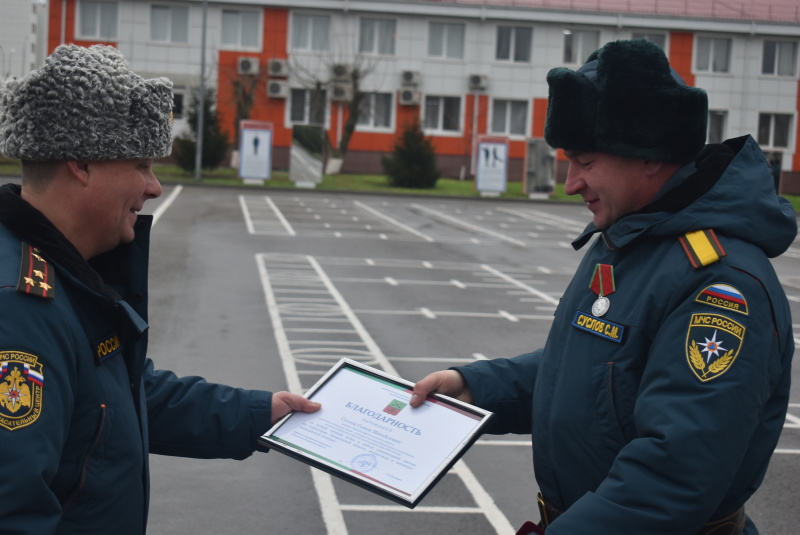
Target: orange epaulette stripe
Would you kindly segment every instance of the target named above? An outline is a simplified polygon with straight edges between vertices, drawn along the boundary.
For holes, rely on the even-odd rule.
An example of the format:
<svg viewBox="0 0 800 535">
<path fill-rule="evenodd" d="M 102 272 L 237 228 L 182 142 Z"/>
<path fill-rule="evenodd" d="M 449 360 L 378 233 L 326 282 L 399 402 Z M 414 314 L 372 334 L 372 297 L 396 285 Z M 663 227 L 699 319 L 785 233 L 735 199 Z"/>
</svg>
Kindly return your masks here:
<svg viewBox="0 0 800 535">
<path fill-rule="evenodd" d="M 722 247 L 712 229 L 705 229 L 685 233 L 679 240 L 693 267 L 696 269 L 703 267 L 718 261 L 727 254 Z"/>
<path fill-rule="evenodd" d="M 22 257 L 20 269 L 20 274 L 17 289 L 19 292 L 48 299 L 53 299 L 55 290 L 53 277 L 50 267 L 37 249 L 29 244 L 22 242 Z"/>
</svg>

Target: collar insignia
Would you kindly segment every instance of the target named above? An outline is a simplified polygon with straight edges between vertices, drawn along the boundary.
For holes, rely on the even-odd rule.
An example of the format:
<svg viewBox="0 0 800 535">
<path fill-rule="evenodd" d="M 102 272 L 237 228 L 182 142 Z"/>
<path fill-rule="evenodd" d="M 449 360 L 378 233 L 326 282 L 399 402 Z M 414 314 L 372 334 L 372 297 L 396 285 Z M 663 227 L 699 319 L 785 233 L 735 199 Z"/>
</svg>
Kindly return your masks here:
<svg viewBox="0 0 800 535">
<path fill-rule="evenodd" d="M 49 265 L 41 255 L 38 249 L 26 243 L 22 243 L 22 259 L 20 269 L 20 274 L 17 289 L 19 292 L 47 299 L 53 299 L 55 290 L 52 270 Z"/>
<path fill-rule="evenodd" d="M 42 371 L 43 365 L 38 362 L 38 357 L 26 353 L 11 351 L 1 351 L 0 356 L 0 427 L 13 431 L 34 423 L 42 413 L 42 394 L 44 378 Z"/>
<path fill-rule="evenodd" d="M 732 366 L 737 357 L 742 346 L 746 329 L 743 325 L 721 314 L 705 313 L 694 313 L 691 317 L 686 339 L 686 355 L 689 366 L 696 377 L 703 382 L 708 382 L 726 373 Z"/>
</svg>

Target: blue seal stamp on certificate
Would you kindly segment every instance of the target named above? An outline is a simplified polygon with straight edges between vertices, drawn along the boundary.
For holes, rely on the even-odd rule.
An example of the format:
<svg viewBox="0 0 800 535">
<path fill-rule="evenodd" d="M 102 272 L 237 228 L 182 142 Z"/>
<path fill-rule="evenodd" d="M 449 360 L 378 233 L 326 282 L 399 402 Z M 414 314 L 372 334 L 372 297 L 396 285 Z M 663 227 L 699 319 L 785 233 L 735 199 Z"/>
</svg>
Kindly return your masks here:
<svg viewBox="0 0 800 535">
<path fill-rule="evenodd" d="M 351 467 L 355 470 L 362 473 L 367 473 L 373 470 L 377 465 L 377 458 L 372 454 L 360 454 L 354 458 L 351 462 Z"/>
</svg>

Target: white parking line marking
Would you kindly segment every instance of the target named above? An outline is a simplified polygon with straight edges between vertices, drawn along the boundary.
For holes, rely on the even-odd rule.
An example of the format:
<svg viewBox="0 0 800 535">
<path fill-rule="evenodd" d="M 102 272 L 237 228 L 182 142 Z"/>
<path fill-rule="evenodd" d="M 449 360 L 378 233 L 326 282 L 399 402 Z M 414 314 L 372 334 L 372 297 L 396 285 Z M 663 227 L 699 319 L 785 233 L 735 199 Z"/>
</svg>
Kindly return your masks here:
<svg viewBox="0 0 800 535">
<path fill-rule="evenodd" d="M 158 221 L 161 217 L 171 205 L 182 191 L 183 187 L 182 185 L 177 185 L 173 190 L 168 197 L 163 200 L 153 212 L 152 215 L 153 217 L 152 226 L 155 226 Z"/>
<path fill-rule="evenodd" d="M 428 242 L 435 242 L 434 238 L 422 233 L 403 223 L 383 213 L 378 211 L 359 201 L 354 201 L 354 204 L 360 208 L 367 211 L 376 216 L 392 224 L 405 231 L 415 235 Z"/>
<path fill-rule="evenodd" d="M 492 236 L 501 240 L 521 246 L 526 246 L 525 242 L 517 239 L 468 222 L 445 213 L 417 204 L 410 205 L 415 208 L 431 214 L 437 217 L 451 222 L 463 227 L 485 234 Z"/>
</svg>

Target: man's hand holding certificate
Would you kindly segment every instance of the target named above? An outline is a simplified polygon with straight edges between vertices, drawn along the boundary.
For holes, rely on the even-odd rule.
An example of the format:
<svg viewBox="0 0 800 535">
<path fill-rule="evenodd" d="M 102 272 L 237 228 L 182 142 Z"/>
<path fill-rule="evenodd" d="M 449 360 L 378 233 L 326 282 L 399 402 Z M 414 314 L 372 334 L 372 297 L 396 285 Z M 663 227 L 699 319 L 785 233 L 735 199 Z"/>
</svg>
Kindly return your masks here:
<svg viewBox="0 0 800 535">
<path fill-rule="evenodd" d="M 437 395 L 429 396 L 418 408 L 409 407 L 414 384 L 348 359 L 341 359 L 307 394 L 308 398 L 323 405 L 316 413 L 292 413 L 260 438 L 261 443 L 409 507 L 413 508 L 477 438 L 490 417 L 491 413 L 454 399 Z"/>
</svg>

